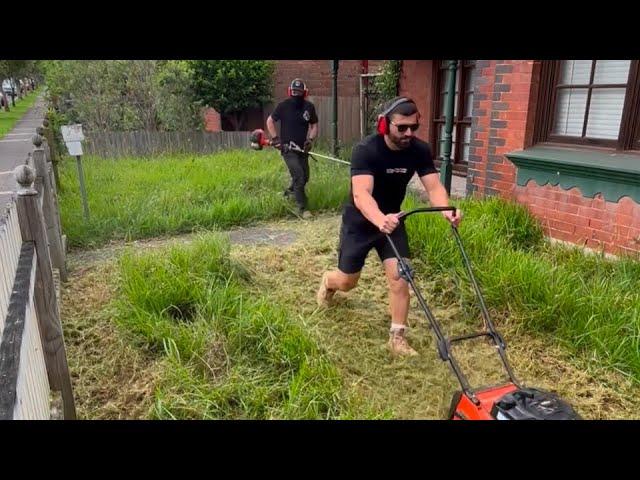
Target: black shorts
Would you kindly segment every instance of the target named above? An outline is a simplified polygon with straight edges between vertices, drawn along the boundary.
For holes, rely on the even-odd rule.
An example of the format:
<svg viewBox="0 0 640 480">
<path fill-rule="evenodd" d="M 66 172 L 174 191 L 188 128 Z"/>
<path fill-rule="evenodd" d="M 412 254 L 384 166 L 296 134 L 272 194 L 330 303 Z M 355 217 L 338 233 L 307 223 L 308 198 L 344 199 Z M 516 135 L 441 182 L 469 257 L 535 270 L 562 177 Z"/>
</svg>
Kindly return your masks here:
<svg viewBox="0 0 640 480">
<path fill-rule="evenodd" d="M 375 248 L 381 261 L 390 258 L 396 258 L 393 250 L 386 237 L 386 235 L 372 228 L 368 228 L 358 227 L 348 223 L 343 222 L 341 228 L 340 237 L 340 241 L 338 249 L 338 269 L 344 273 L 349 274 L 360 272 L 365 263 L 366 258 L 371 249 Z M 407 234 L 403 222 L 392 232 L 391 237 L 398 251 L 403 258 L 409 258 L 410 254 Z"/>
</svg>

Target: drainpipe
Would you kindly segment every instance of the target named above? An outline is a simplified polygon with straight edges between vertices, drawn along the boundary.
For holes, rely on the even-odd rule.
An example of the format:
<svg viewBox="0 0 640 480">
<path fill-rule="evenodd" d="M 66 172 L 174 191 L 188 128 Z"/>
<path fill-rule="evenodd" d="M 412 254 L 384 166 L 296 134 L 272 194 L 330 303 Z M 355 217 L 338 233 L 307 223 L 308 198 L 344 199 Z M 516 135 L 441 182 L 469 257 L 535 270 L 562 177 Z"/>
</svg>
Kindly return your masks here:
<svg viewBox="0 0 640 480">
<path fill-rule="evenodd" d="M 457 60 L 450 60 L 448 67 L 447 95 L 445 102 L 445 127 L 443 153 L 442 158 L 440 172 L 440 180 L 446 190 L 448 195 L 450 195 L 452 178 L 452 166 L 451 161 L 452 139 L 455 93 Z"/>
<path fill-rule="evenodd" d="M 338 76 L 339 60 L 332 60 L 331 63 L 332 85 L 333 113 L 332 111 L 332 152 L 333 156 L 338 156 L 338 126 L 337 122 L 338 114 Z"/>
<path fill-rule="evenodd" d="M 369 86 L 368 85 L 368 78 L 366 84 L 364 75 L 368 74 L 368 60 L 361 60 L 361 74 L 359 77 L 359 97 L 360 119 L 360 139 L 364 138 L 366 129 L 365 106 L 365 99 L 364 95 L 365 85 Z"/>
</svg>

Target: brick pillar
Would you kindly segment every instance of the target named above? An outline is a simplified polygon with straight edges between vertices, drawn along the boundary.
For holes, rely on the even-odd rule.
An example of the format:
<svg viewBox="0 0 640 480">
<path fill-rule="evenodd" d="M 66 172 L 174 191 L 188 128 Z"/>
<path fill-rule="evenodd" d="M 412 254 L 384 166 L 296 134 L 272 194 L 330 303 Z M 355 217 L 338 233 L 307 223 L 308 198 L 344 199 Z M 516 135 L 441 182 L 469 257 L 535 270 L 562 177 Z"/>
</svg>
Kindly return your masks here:
<svg viewBox="0 0 640 480">
<path fill-rule="evenodd" d="M 205 131 L 210 132 L 216 132 L 222 130 L 221 125 L 221 118 L 219 113 L 215 109 L 211 108 L 207 108 L 204 112 L 205 127 Z"/>
<path fill-rule="evenodd" d="M 478 61 L 476 68 L 478 73 L 474 98 L 471 147 L 469 162 L 469 176 L 468 187 L 469 193 L 481 196 L 494 195 L 510 198 L 514 197 L 515 179 L 515 167 L 503 155 L 508 152 L 525 148 L 530 141 L 533 127 L 532 119 L 536 101 L 534 78 L 534 62 L 529 60 Z"/>
</svg>

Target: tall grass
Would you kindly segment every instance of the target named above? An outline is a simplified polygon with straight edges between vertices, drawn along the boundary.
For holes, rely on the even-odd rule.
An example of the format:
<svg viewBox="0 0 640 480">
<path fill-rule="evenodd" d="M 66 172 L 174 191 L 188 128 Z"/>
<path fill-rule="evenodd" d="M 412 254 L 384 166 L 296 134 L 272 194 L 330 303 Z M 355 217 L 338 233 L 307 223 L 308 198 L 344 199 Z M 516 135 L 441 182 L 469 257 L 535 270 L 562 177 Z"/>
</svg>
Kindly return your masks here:
<svg viewBox="0 0 640 480">
<path fill-rule="evenodd" d="M 130 251 L 120 260 L 122 301 L 119 306 L 119 322 L 139 346 L 164 357 L 168 363 L 157 393 L 153 416 L 160 418 L 302 418 L 313 419 L 336 418 L 350 415 L 348 401 L 341 392 L 342 386 L 338 372 L 301 324 L 291 318 L 286 310 L 261 298 L 251 298 L 246 292 L 246 282 L 251 281 L 243 267 L 229 260 L 229 245 L 227 239 L 215 234 L 201 236 L 189 246 L 175 246 L 165 251 L 137 254 Z"/>
<path fill-rule="evenodd" d="M 96 246 L 112 240 L 130 240 L 162 235 L 189 232 L 202 228 L 222 228 L 291 215 L 295 206 L 281 195 L 289 183 L 289 174 L 281 157 L 273 149 L 257 152 L 248 149 L 232 151 L 206 156 L 168 156 L 151 159 L 135 158 L 108 160 L 92 157 L 83 158 L 83 162 L 90 215 L 88 223 L 84 221 L 75 161 L 68 157 L 61 165 L 61 213 L 63 226 L 71 246 Z M 310 182 L 307 187 L 310 210 L 337 210 L 346 199 L 349 183 L 348 168 L 328 162 L 311 160 Z"/>
<path fill-rule="evenodd" d="M 460 233 L 488 305 L 496 310 L 501 310 L 526 327 L 554 336 L 575 351 L 588 354 L 610 367 L 619 370 L 640 382 L 640 292 L 637 287 L 640 276 L 640 262 L 632 258 L 623 258 L 617 261 L 586 254 L 574 248 L 548 244 L 543 241 L 541 228 L 522 206 L 496 199 L 482 201 L 472 200 L 461 201 L 457 204 L 465 213 Z M 455 274 L 456 279 L 466 278 L 461 258 L 447 223 L 437 214 L 411 217 L 407 220 L 407 226 L 415 253 L 426 262 L 431 272 Z M 474 300 L 466 282 L 459 293 L 461 303 L 468 304 Z M 410 198 L 404 208 L 410 209 L 416 202 Z"/>
</svg>

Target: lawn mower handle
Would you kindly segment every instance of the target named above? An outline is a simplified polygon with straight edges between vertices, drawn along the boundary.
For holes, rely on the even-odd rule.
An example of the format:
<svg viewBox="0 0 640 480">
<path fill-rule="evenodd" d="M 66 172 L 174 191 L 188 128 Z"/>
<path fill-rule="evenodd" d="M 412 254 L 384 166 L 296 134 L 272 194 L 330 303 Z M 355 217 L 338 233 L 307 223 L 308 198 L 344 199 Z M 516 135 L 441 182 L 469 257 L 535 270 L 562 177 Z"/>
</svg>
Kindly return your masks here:
<svg viewBox="0 0 640 480">
<path fill-rule="evenodd" d="M 453 211 L 454 213 L 457 211 L 456 207 L 450 206 L 446 206 L 444 207 L 423 207 L 412 210 L 405 212 L 400 212 L 398 215 L 398 219 L 403 219 L 413 214 L 420 213 L 438 212 L 445 211 Z"/>
<path fill-rule="evenodd" d="M 434 332 L 439 356 L 444 361 L 448 361 L 451 366 L 463 389 L 475 403 L 477 400 L 469 383 L 457 362 L 451 354 L 450 346 L 452 342 L 483 335 L 492 338 L 510 380 L 514 385 L 519 386 L 505 354 L 506 345 L 503 338 L 496 329 L 491 319 L 482 294 L 474 276 L 469 258 L 463 246 L 460 235 L 456 226 L 452 224 L 451 229 L 460 251 L 466 269 L 479 303 L 481 312 L 485 325 L 485 330 L 479 334 L 448 339 L 441 330 L 439 324 L 430 310 L 414 282 L 412 269 L 402 257 L 390 235 L 385 234 L 398 262 L 398 269 L 400 277 L 406 280 L 412 288 L 420 305 L 425 313 Z M 457 211 L 454 206 L 446 207 L 423 207 L 398 214 L 398 219 L 403 219 L 415 213 L 426 213 L 442 211 Z"/>
</svg>

